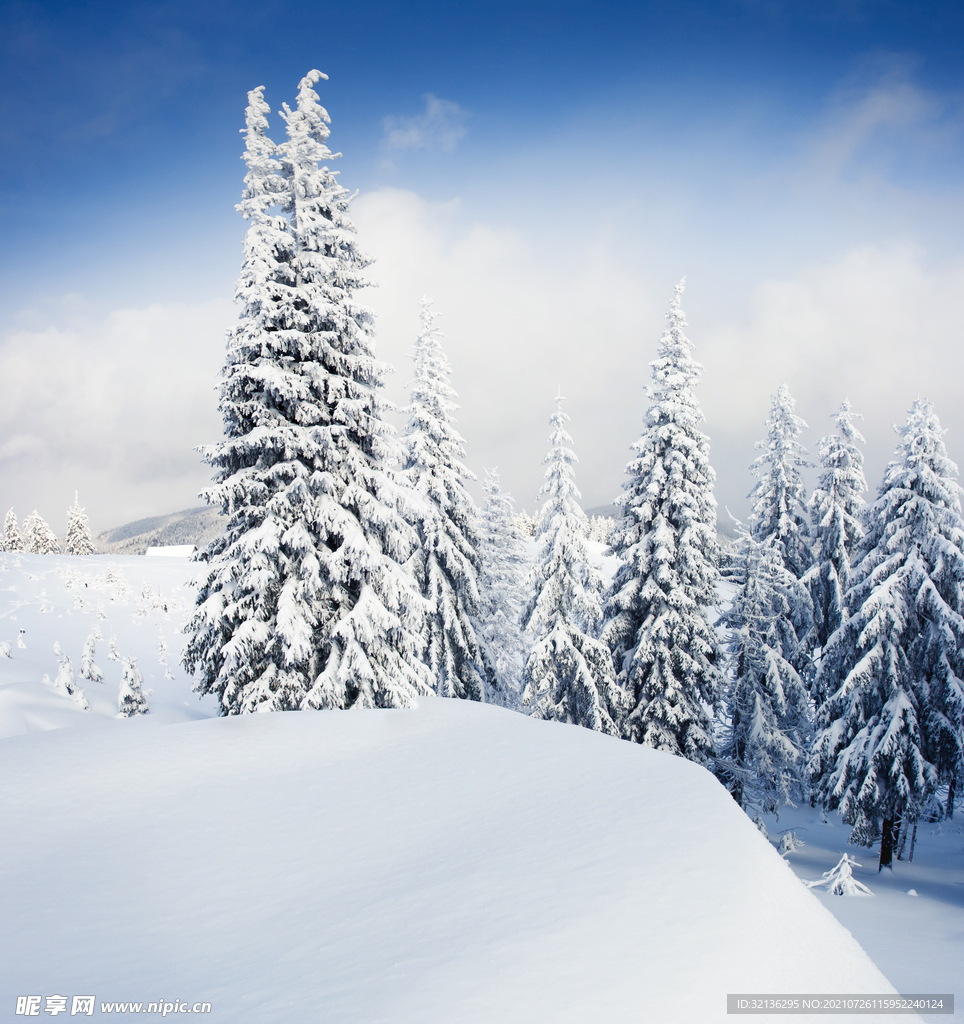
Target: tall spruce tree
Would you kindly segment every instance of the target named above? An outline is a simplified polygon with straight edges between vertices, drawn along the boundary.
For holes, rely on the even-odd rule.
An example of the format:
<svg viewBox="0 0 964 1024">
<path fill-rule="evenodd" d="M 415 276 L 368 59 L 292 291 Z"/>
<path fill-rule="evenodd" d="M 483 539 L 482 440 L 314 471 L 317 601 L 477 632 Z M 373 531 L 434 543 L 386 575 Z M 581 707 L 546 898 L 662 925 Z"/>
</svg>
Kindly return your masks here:
<svg viewBox="0 0 964 1024">
<path fill-rule="evenodd" d="M 752 533 L 755 540 L 778 549 L 787 568 L 799 579 L 809 568 L 813 559 L 809 533 L 806 489 L 799 469 L 813 466 L 806 458 L 808 452 L 798 439 L 806 423 L 794 413 L 795 403 L 786 384 L 781 384 L 771 399 L 771 411 L 766 420 L 767 437 L 754 446 L 763 453 L 750 466 L 759 481 L 748 496 L 752 503 Z"/>
<path fill-rule="evenodd" d="M 75 498 L 67 513 L 67 531 L 64 549 L 64 553 L 70 555 L 88 555 L 93 553 L 93 546 L 88 519 L 83 508 L 79 507 L 79 496 L 75 491 Z"/>
<path fill-rule="evenodd" d="M 480 512 L 480 551 L 482 562 L 480 577 L 480 606 L 477 630 L 491 675 L 489 687 L 492 701 L 511 708 L 517 707 L 521 701 L 522 673 L 527 653 L 527 645 L 521 626 L 522 605 L 528 560 L 524 539 L 516 523 L 515 503 L 511 496 L 501 490 L 498 471 L 486 470 L 482 485 L 486 500 Z"/>
<path fill-rule="evenodd" d="M 754 446 L 762 452 L 749 467 L 759 480 L 748 496 L 752 502 L 751 530 L 754 541 L 774 549 L 794 579 L 803 580 L 813 561 L 807 511 L 807 494 L 800 470 L 813 466 L 806 458 L 807 451 L 798 439 L 806 423 L 794 413 L 795 403 L 786 384 L 781 384 L 775 395 L 771 396 L 771 410 L 766 421 L 767 437 Z M 807 587 L 795 590 L 796 603 L 789 611 L 789 622 L 793 628 L 784 632 L 785 645 L 780 653 L 790 662 L 805 681 L 809 690 L 814 684 L 814 669 L 812 658 L 815 637 L 813 603 Z"/>
<path fill-rule="evenodd" d="M 818 686 L 828 697 L 818 711 L 819 732 L 809 766 L 818 797 L 827 807 L 840 807 L 846 821 L 882 819 L 881 866 L 889 866 L 900 818 L 916 819 L 942 779 L 956 779 L 964 763 L 964 541 L 960 488 L 955 464 L 948 458 L 939 421 L 930 402 L 918 400 L 912 407 L 878 494 L 866 517 L 867 530 L 845 600 L 851 613 L 829 639 L 821 661 Z"/>
<path fill-rule="evenodd" d="M 614 735 L 618 732 L 613 719 L 618 699 L 610 653 L 606 645 L 596 638 L 601 616 L 600 602 L 601 580 L 589 554 L 586 537 L 587 520 L 578 503 L 580 495 L 575 485 L 573 464 L 578 460 L 571 448 L 572 439 L 564 427 L 569 418 L 562 410 L 562 396 L 556 399 L 557 408 L 550 420 L 552 429 L 544 479 L 538 498 L 544 499 L 538 522 L 536 559 L 527 581 L 530 597 L 524 609 L 522 622 L 534 640 L 524 668 L 522 703 L 533 717 L 570 723 Z"/>
<path fill-rule="evenodd" d="M 248 169 L 240 212 L 250 222 L 237 294 L 243 313 L 229 337 L 220 401 L 226 437 L 203 452 L 216 471 L 216 485 L 204 496 L 225 515 L 225 531 L 205 551 L 196 612 L 187 629 L 186 669 L 197 674 L 197 690 L 217 696 L 221 714 L 305 708 L 399 707 L 430 691 L 419 639 L 424 603 L 404 566 L 418 543 L 402 512 L 407 499 L 393 468 L 402 453 L 385 418 L 388 406 L 381 394 L 384 367 L 372 353 L 372 314 L 354 299 L 369 261 L 359 250 L 348 214 L 349 196 L 327 164 L 333 157 L 326 144 L 329 119 L 312 87 L 323 75 L 313 70 L 301 81 L 295 111 L 284 105 L 288 141 L 277 147 L 266 135 L 268 109 L 261 87 L 248 94 L 245 162 Z"/>
<path fill-rule="evenodd" d="M 603 636 L 612 651 L 618 681 L 629 707 L 620 725 L 623 737 L 707 764 L 715 754 L 710 713 L 722 691 L 719 642 L 706 614 L 716 601 L 718 570 L 715 503 L 712 491 L 715 475 L 709 463 L 709 441 L 700 428 L 704 418 L 694 393 L 703 368 L 691 355 L 692 345 L 684 333 L 686 322 L 680 303 L 684 282 L 677 286 L 667 316 L 669 326 L 660 339 L 647 395 L 651 402 L 641 437 L 632 447 L 636 455 L 625 468 L 629 477 L 617 502 L 621 510 L 612 531 L 609 550 L 621 559 L 607 601 Z"/>
<path fill-rule="evenodd" d="M 739 804 L 750 813 L 778 813 L 781 805 L 790 805 L 803 789 L 806 752 L 811 732 L 809 695 L 803 680 L 782 653 L 787 641 L 788 616 L 802 584 L 789 572 L 775 548 L 758 542 L 741 523 L 738 550 L 727 562 L 725 578 L 734 588 L 734 600 L 719 622 L 726 630 L 729 669 L 724 702 L 725 715 L 720 754 L 716 761 L 717 772 Z"/>
<path fill-rule="evenodd" d="M 841 624 L 844 612 L 844 595 L 848 589 L 851 562 L 864 533 L 861 517 L 867 485 L 863 470 L 863 454 L 859 446 L 866 442 L 853 423 L 850 402 L 844 399 L 835 420 L 837 432 L 820 439 L 820 465 L 823 471 L 808 503 L 811 516 L 814 562 L 804 579 L 812 598 L 815 646 L 823 650 L 830 636 Z"/>
<path fill-rule="evenodd" d="M 465 485 L 476 477 L 463 465 L 464 441 L 452 425 L 458 396 L 449 383 L 451 369 L 441 345 L 443 336 L 434 324 L 440 314 L 432 309 L 431 299 L 421 300 L 420 327 L 414 350 L 415 374 L 411 386 L 408 422 L 404 437 L 407 454 L 406 476 L 418 500 L 415 523 L 421 544 L 412 566 L 428 606 L 424 623 L 425 661 L 439 696 L 486 700 L 486 670 L 483 653 L 474 625 L 479 609 L 478 575 L 481 565 L 477 527 L 478 511 Z"/>
</svg>

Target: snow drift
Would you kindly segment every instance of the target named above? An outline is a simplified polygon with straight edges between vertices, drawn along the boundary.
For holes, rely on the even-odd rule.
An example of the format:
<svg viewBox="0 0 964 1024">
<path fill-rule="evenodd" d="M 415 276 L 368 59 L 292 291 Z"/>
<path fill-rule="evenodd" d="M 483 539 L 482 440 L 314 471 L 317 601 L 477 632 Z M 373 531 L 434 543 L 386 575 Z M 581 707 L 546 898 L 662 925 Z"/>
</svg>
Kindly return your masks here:
<svg viewBox="0 0 964 1024">
<path fill-rule="evenodd" d="M 892 988 L 851 936 L 806 889 L 707 771 L 682 759 L 580 729 L 464 701 L 425 698 L 412 710 L 288 713 L 165 724 L 156 718 L 90 721 L 87 728 L 14 736 L 0 743 L 0 791 L 8 839 L 0 849 L 0 868 L 8 885 L 4 917 L 9 946 L 0 964 L 3 1007 L 28 993 L 96 993 L 98 1001 L 172 999 L 212 1002 L 211 1021 L 466 1022 L 723 1021 L 728 992 L 893 992 Z"/>
</svg>

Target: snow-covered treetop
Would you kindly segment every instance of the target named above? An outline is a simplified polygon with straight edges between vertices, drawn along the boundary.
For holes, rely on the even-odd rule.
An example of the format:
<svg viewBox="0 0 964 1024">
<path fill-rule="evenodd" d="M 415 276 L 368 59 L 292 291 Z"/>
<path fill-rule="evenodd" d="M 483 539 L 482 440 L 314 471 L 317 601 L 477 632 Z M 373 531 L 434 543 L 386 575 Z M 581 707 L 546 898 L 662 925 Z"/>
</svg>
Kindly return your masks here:
<svg viewBox="0 0 964 1024">
<path fill-rule="evenodd" d="M 699 382 L 704 367 L 691 356 L 693 345 L 683 332 L 687 324 L 681 306 L 681 297 L 685 288 L 685 277 L 675 287 L 669 309 L 665 316 L 670 324 L 659 340 L 656 359 L 651 362 L 652 379 L 647 389 L 647 395 L 654 402 L 649 411 L 649 423 L 654 424 L 663 420 L 693 427 L 706 420 L 692 390 Z"/>
<path fill-rule="evenodd" d="M 428 476 L 434 478 L 434 497 L 440 508 L 446 509 L 452 501 L 451 483 L 445 478 L 453 474 L 461 481 L 475 480 L 474 474 L 459 461 L 465 456 L 464 441 L 451 425 L 458 406 L 455 401 L 457 394 L 450 384 L 451 368 L 442 348 L 441 341 L 445 337 L 434 324 L 441 314 L 432 309 L 432 299 L 422 298 L 420 305 L 420 329 L 413 354 L 415 375 L 410 385 L 411 402 L 407 409 L 408 423 L 405 433 L 409 469 L 415 469 L 417 477 Z"/>
<path fill-rule="evenodd" d="M 865 504 L 862 494 L 868 489 L 863 469 L 863 453 L 858 446 L 867 443 L 852 422 L 853 413 L 849 399 L 844 399 L 835 418 L 836 432 L 820 439 L 819 448 L 822 471 L 809 503 L 815 527 L 821 540 L 825 540 L 831 531 L 838 542 L 849 553 L 864 533 L 860 518 L 860 510 Z M 830 550 L 821 550 L 820 555 L 825 558 L 833 556 Z"/>
<path fill-rule="evenodd" d="M 625 610 L 639 602 L 644 579 L 658 578 L 664 591 L 683 590 L 687 601 L 705 605 L 714 603 L 717 578 L 716 503 L 712 489 L 716 477 L 709 460 L 709 439 L 699 428 L 705 419 L 695 393 L 703 368 L 691 355 L 693 346 L 683 331 L 687 324 L 680 304 L 686 279 L 677 284 L 666 318 L 670 322 L 659 341 L 656 359 L 651 362 L 651 381 L 645 392 L 651 401 L 643 434 L 631 447 L 638 455 L 625 467 L 629 478 L 616 502 L 622 510 L 610 534 L 610 548 L 624 560 L 614 580 L 610 615 L 615 615 L 617 607 Z M 672 543 L 665 543 L 669 530 L 673 536 Z"/>
<path fill-rule="evenodd" d="M 574 465 L 578 460 L 570 445 L 574 442 L 564 427 L 570 418 L 562 409 L 563 395 L 556 398 L 556 410 L 551 417 L 550 449 L 543 461 L 546 466 L 543 483 L 537 498 L 545 499 L 540 511 L 536 536 L 539 547 L 533 572 L 532 598 L 524 613 L 524 621 L 529 629 L 535 632 L 549 628 L 560 618 L 576 628 L 592 632 L 597 628 L 601 615 L 599 593 L 601 588 L 588 554 L 587 541 L 587 519 L 579 505 L 581 495 L 575 484 Z"/>
<path fill-rule="evenodd" d="M 781 549 L 787 566 L 799 577 L 807 570 L 811 560 L 807 539 L 806 491 L 799 469 L 813 466 L 806 458 L 808 450 L 797 440 L 807 423 L 794 413 L 795 403 L 786 384 L 781 384 L 771 401 L 771 409 L 766 421 L 767 437 L 754 446 L 763 453 L 751 464 L 751 470 L 760 480 L 748 496 L 752 501 L 753 536 L 759 541 L 775 545 Z"/>
<path fill-rule="evenodd" d="M 868 533 L 863 545 L 864 556 L 857 570 L 860 581 L 868 579 L 882 562 L 917 551 L 934 568 L 957 572 L 958 556 L 951 557 L 955 549 L 964 547 L 961 517 L 961 486 L 957 481 L 958 467 L 947 455 L 942 429 L 932 403 L 925 399 L 914 403 L 903 426 L 894 426 L 899 436 L 894 458 L 888 465 L 875 502 L 869 510 L 866 518 Z M 944 551 L 947 540 L 952 546 Z"/>
<path fill-rule="evenodd" d="M 864 534 L 862 521 L 863 495 L 867 488 L 860 445 L 866 443 L 852 422 L 853 415 L 849 400 L 844 399 L 836 416 L 836 432 L 820 439 L 820 464 L 823 471 L 808 504 L 811 515 L 815 562 L 806 575 L 806 582 L 813 599 L 814 625 L 816 646 L 822 649 L 833 632 L 839 625 L 844 613 L 845 593 L 849 585 L 852 557 Z"/>
<path fill-rule="evenodd" d="M 296 263 L 299 279 L 325 285 L 333 303 L 346 298 L 353 290 L 371 283 L 359 273 L 372 261 L 358 249 L 354 226 L 347 216 L 349 191 L 337 182 L 337 173 L 324 165 L 326 161 L 339 158 L 341 154 L 333 154 L 327 146 L 330 119 L 312 86 L 320 79 L 328 77 L 317 71 L 313 71 L 300 81 L 296 110 L 283 103 L 282 117 L 287 123 L 288 141 L 279 147 L 281 174 L 288 184 L 286 212 L 291 218 L 300 245 Z M 322 311 L 331 317 L 337 312 L 336 304 Z M 334 278 L 332 271 L 337 268 L 339 272 Z"/>
<path fill-rule="evenodd" d="M 246 110 L 246 128 L 241 130 L 245 137 L 246 147 L 242 157 L 248 168 L 244 181 L 242 200 L 236 207 L 245 219 L 260 222 L 269 207 L 278 202 L 283 190 L 283 183 L 277 175 L 277 166 L 274 160 L 278 148 L 267 136 L 269 106 L 263 97 L 264 85 L 248 93 L 248 106 Z"/>
<path fill-rule="evenodd" d="M 925 497 L 931 504 L 960 512 L 962 487 L 957 483 L 958 467 L 948 456 L 943 438 L 946 431 L 942 428 L 932 403 L 926 399 L 918 399 L 913 405 L 903 426 L 893 425 L 900 438 L 895 449 L 896 458 L 889 463 L 880 491 L 905 490 Z"/>
</svg>

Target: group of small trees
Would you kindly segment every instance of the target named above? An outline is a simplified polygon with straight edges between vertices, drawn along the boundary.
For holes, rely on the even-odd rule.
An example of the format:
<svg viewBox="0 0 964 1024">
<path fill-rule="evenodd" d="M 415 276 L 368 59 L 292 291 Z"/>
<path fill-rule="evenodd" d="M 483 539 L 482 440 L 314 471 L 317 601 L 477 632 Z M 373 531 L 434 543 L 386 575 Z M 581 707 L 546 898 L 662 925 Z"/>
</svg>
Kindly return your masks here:
<svg viewBox="0 0 964 1024">
<path fill-rule="evenodd" d="M 123 670 L 118 693 L 118 714 L 123 717 L 134 717 L 149 713 L 150 709 L 147 698 L 152 691 L 144 691 L 143 676 L 138 666 L 136 657 L 121 657 L 116 648 L 116 637 L 111 636 L 108 656 L 111 661 L 122 661 Z M 71 698 L 85 711 L 90 711 L 90 705 L 78 683 L 70 657 L 62 651 L 59 642 L 53 644 L 58 663 L 58 671 L 53 682 L 47 674 L 42 678 L 62 695 Z M 97 642 L 104 640 L 96 620 L 85 642 L 81 656 L 80 675 L 85 680 L 100 683 L 104 682 L 103 672 L 95 662 Z"/>
<path fill-rule="evenodd" d="M 579 507 L 567 418 L 557 398 L 538 519 L 518 514 L 491 471 L 481 512 L 470 498 L 463 440 L 453 426 L 457 400 L 431 302 L 423 300 L 406 429 L 395 438 L 372 344 L 372 314 L 354 298 L 369 262 L 356 243 L 347 194 L 329 168 L 328 117 L 313 88 L 323 76 L 313 71 L 301 81 L 295 110 L 285 105 L 286 141 L 270 140 L 263 88 L 249 93 L 242 214 L 249 222 L 237 294 L 243 313 L 230 335 L 220 401 L 225 437 L 204 452 L 217 474 L 207 497 L 225 513 L 226 531 L 210 545 L 184 659 L 201 692 L 216 695 L 222 714 L 306 708 L 401 707 L 429 692 L 523 708 L 535 716 L 573 723 L 682 755 L 714 769 L 748 811 L 773 810 L 811 785 L 814 797 L 854 819 L 919 814 L 940 781 L 955 783 L 962 757 L 959 641 L 964 627 L 959 491 L 930 405 L 916 404 L 876 505 L 864 515 L 861 439 L 844 402 L 834 434 L 822 440 L 820 485 L 808 501 L 799 470 L 807 464 L 789 390 L 777 390 L 757 462 L 751 524 L 724 558 L 719 549 L 709 447 L 695 393 L 702 369 L 692 356 L 678 285 L 652 367 L 648 409 L 614 521 L 589 522 Z M 586 546 L 588 534 L 606 538 L 620 566 L 607 591 Z M 721 572 L 736 597 L 722 616 L 716 610 Z M 535 535 L 535 561 L 527 567 L 525 533 Z"/>
<path fill-rule="evenodd" d="M 12 507 L 6 514 L 0 542 L 3 551 L 43 554 L 89 555 L 94 552 L 88 519 L 75 494 L 74 501 L 67 511 L 67 532 L 62 552 L 57 536 L 35 509 L 20 525 Z"/>
</svg>

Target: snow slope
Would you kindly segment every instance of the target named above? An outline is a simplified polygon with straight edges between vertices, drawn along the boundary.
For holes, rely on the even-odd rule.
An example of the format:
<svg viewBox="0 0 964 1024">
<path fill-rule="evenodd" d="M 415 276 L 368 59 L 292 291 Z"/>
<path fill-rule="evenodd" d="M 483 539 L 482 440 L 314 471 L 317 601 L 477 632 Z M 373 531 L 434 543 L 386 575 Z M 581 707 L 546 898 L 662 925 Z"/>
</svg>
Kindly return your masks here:
<svg viewBox="0 0 964 1024">
<path fill-rule="evenodd" d="M 0 964 L 0 1006 L 11 1008 L 18 993 L 96 994 L 99 1000 L 210 1000 L 213 1021 L 452 1022 L 723 1021 L 727 992 L 885 992 L 893 990 L 856 942 L 797 878 L 710 775 L 690 762 L 581 729 L 468 702 L 426 697 L 412 710 L 294 713 L 166 724 L 149 717 L 12 737 L 0 743 L 0 800 L 8 839 L 0 849 L 6 945 Z"/>
<path fill-rule="evenodd" d="M 958 810 L 953 821 L 919 824 L 913 863 L 908 861 L 909 845 L 891 871 L 878 872 L 879 846 L 873 849 L 847 845 L 851 829 L 832 813 L 822 822 L 819 811 L 806 806 L 784 810 L 777 822 L 772 815 L 765 818 L 771 841 L 778 842 L 781 831 L 791 829 L 807 844 L 786 858 L 800 879 L 815 880 L 836 864 L 843 852 L 855 857 L 861 866 L 853 874 L 872 890 L 874 898 L 840 898 L 820 891 L 814 894 L 857 937 L 868 954 L 900 991 L 907 993 L 957 993 L 955 1015 L 934 1020 L 964 1020 L 964 848 L 964 834 Z"/>
<path fill-rule="evenodd" d="M 120 656 L 137 658 L 147 687 L 155 690 L 149 701 L 152 713 L 167 722 L 192 720 L 217 713 L 213 699 L 200 700 L 191 691 L 191 682 L 179 664 L 184 639 L 178 631 L 193 610 L 195 593 L 186 581 L 198 567 L 185 559 L 124 556 L 49 556 L 0 552 L 0 644 L 9 646 L 10 658 L 0 654 L 0 737 L 68 726 L 88 726 L 116 714 L 122 663 L 108 660 L 108 642 L 113 634 Z M 44 674 L 56 680 L 58 664 L 54 643 L 71 659 L 79 684 L 91 706 L 89 713 L 42 681 Z M 96 644 L 96 663 L 103 673 L 105 682 L 98 684 L 79 678 L 84 641 L 96 624 L 104 639 Z M 168 648 L 167 666 L 160 664 L 159 643 L 162 635 Z M 166 668 L 173 678 L 165 678 Z"/>
</svg>

